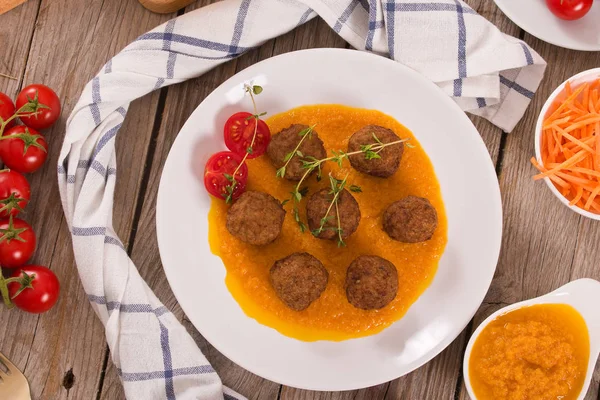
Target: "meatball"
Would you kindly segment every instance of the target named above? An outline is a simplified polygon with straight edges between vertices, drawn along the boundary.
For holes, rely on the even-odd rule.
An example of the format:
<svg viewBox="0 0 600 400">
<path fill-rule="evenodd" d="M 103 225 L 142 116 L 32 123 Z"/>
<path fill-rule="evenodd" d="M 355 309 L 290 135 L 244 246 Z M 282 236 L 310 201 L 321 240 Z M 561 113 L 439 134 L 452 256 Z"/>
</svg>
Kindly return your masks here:
<svg viewBox="0 0 600 400">
<path fill-rule="evenodd" d="M 265 245 L 274 241 L 280 234 L 285 215 L 285 211 L 282 205 L 277 199 L 266 193 L 254 191 L 247 191 L 241 195 L 233 205 L 229 209 L 227 213 L 226 227 L 231 234 L 244 242 L 254 245 Z"/>
<path fill-rule="evenodd" d="M 328 216 L 325 215 L 331 204 L 333 197 L 329 189 L 323 189 L 312 194 L 309 198 L 306 205 L 308 225 L 311 232 L 319 228 L 323 218 L 329 217 L 322 231 L 317 237 L 321 239 L 334 239 L 338 237 L 337 229 L 338 225 L 336 210 L 335 206 L 330 208 Z M 358 227 L 361 217 L 361 213 L 357 202 L 349 191 L 343 189 L 338 198 L 337 203 L 340 221 L 340 226 L 342 230 L 341 237 L 345 239 L 355 232 Z"/>
<path fill-rule="evenodd" d="M 437 213 L 435 209 L 427 199 L 414 196 L 409 196 L 391 204 L 385 211 L 383 215 L 383 229 L 392 239 L 407 243 L 415 243 L 429 240 L 433 235 L 437 227 L 438 222 Z"/>
<path fill-rule="evenodd" d="M 401 143 L 388 146 L 378 152 L 379 158 L 367 159 L 363 153 L 349 156 L 349 160 L 352 166 L 360 172 L 370 175 L 378 177 L 386 178 L 392 175 L 398 170 L 404 149 L 404 144 Z M 355 132 L 350 138 L 348 144 L 348 152 L 360 151 L 362 146 L 371 144 L 376 145 L 379 143 L 374 139 L 374 135 L 383 143 L 390 143 L 401 139 L 391 130 L 377 125 L 368 125 Z"/>
<path fill-rule="evenodd" d="M 381 309 L 391 302 L 396 296 L 398 289 L 398 276 L 396 268 L 390 261 L 377 256 L 370 255 L 357 257 L 350 265 L 347 270 L 345 285 L 347 300 L 354 306 L 361 309 L 368 310 Z"/>
<path fill-rule="evenodd" d="M 294 150 L 302 138 L 299 134 L 304 130 L 310 127 L 306 125 L 294 124 L 277 134 L 272 136 L 271 140 L 267 148 L 267 153 L 273 165 L 278 169 L 284 166 L 286 162 L 284 157 Z M 309 137 L 305 138 L 299 148 L 304 157 L 313 157 L 317 159 L 322 159 L 326 157 L 326 151 L 322 141 L 318 136 L 317 132 L 313 130 Z M 302 167 L 302 159 L 295 154 L 290 160 L 286 168 L 284 178 L 290 180 L 295 181 L 299 181 L 307 170 Z"/>
<path fill-rule="evenodd" d="M 328 273 L 320 261 L 309 253 L 303 253 L 297 252 L 275 262 L 270 271 L 270 281 L 278 297 L 290 308 L 297 311 L 301 311 L 309 307 L 312 302 L 319 298 L 322 293 L 325 289 L 328 282 Z"/>
</svg>

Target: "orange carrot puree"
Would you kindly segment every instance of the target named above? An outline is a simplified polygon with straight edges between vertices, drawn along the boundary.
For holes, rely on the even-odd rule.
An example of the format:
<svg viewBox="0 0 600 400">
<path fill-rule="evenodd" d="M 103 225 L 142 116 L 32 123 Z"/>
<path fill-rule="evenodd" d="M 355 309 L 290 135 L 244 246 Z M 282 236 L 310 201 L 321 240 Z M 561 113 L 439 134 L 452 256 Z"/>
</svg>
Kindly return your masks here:
<svg viewBox="0 0 600 400">
<path fill-rule="evenodd" d="M 573 307 L 563 304 L 542 304 L 518 309 L 500 316 L 485 327 L 474 344 L 469 362 L 469 374 L 473 390 L 478 400 L 557 400 L 572 400 L 577 398 L 583 386 L 589 358 L 589 337 L 586 323 L 582 317 Z"/>
<path fill-rule="evenodd" d="M 247 315 L 285 335 L 305 341 L 324 340 L 337 341 L 374 334 L 401 318 L 432 281 L 447 240 L 447 222 L 439 185 L 430 160 L 409 130 L 392 118 L 378 111 L 353 108 L 337 105 L 314 105 L 296 108 L 269 118 L 267 122 L 273 134 L 293 124 L 316 125 L 316 129 L 330 155 L 332 150 L 346 150 L 349 137 L 357 130 L 368 124 L 377 124 L 391 129 L 401 138 L 410 138 L 414 148 L 405 148 L 399 171 L 388 179 L 375 178 L 356 172 L 346 159 L 343 170 L 333 163 L 327 163 L 323 171 L 324 178 L 331 171 L 339 178 L 348 174 L 348 184 L 360 185 L 364 193 L 354 194 L 360 206 L 362 217 L 358 230 L 346 241 L 347 247 L 338 248 L 335 241 L 327 241 L 314 238 L 310 233 L 301 233 L 291 214 L 291 202 L 285 206 L 287 212 L 281 236 L 272 244 L 262 247 L 248 245 L 231 236 L 225 226 L 227 206 L 222 200 L 213 199 L 209 217 L 209 234 L 212 252 L 221 257 L 227 270 L 226 285 Z M 326 291 L 308 309 L 298 312 L 287 308 L 277 297 L 269 282 L 269 270 L 275 261 L 297 251 L 306 251 L 318 258 L 329 272 L 329 281 Z M 399 288 L 397 298 L 384 309 L 376 311 L 359 310 L 348 303 L 343 286 L 347 267 L 358 255 L 378 255 L 388 259 L 398 268 Z M 431 241 L 417 244 L 404 244 L 391 240 L 383 230 L 381 216 L 389 204 L 409 194 L 428 198 L 436 209 L 439 217 L 439 225 Z M 295 184 L 276 178 L 276 171 L 266 156 L 248 161 L 249 172 L 248 189 L 268 192 L 280 200 L 288 199 Z M 319 183 L 311 176 L 308 185 L 311 194 L 329 184 L 326 178 Z M 300 205 L 301 217 L 305 220 L 305 199 Z"/>
</svg>

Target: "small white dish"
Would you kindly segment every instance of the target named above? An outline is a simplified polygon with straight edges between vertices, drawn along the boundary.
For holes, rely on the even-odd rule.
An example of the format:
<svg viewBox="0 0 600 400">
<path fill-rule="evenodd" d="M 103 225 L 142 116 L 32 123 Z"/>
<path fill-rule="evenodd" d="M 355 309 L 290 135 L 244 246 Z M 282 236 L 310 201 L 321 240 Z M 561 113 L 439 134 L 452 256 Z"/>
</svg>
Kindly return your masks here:
<svg viewBox="0 0 600 400">
<path fill-rule="evenodd" d="M 157 236 L 163 266 L 174 294 L 192 323 L 215 348 L 240 366 L 264 378 L 290 386 L 313 390 L 351 390 L 387 382 L 412 371 L 436 356 L 459 335 L 479 307 L 488 289 L 495 271 L 501 243 L 502 225 L 502 207 L 497 177 L 487 149 L 475 127 L 456 103 L 434 84 L 415 71 L 387 58 L 353 50 L 333 49 L 311 49 L 273 57 L 245 69 L 222 84 L 201 103 L 182 128 L 171 149 L 161 177 L 156 209 Z M 211 200 L 202 181 L 205 162 L 211 154 L 224 149 L 223 128 L 226 119 L 234 112 L 251 110 L 250 98 L 244 95 L 243 85 L 251 82 L 265 88 L 257 99 L 259 109 L 273 115 L 301 105 L 331 103 L 378 110 L 395 118 L 412 131 L 434 166 L 440 184 L 448 221 L 448 242 L 431 285 L 401 319 L 377 335 L 339 342 L 324 341 L 304 342 L 287 337 L 247 316 L 225 286 L 225 268 L 220 258 L 211 253 L 208 238 L 208 216 Z"/>
<path fill-rule="evenodd" d="M 600 351 L 600 312 L 597 307 L 600 302 L 600 282 L 593 279 L 584 278 L 569 283 L 546 295 L 507 306 L 494 313 L 481 323 L 472 335 L 466 349 L 463 364 L 463 376 L 468 393 L 471 399 L 476 400 L 470 381 L 469 370 L 469 362 L 473 346 L 479 335 L 488 324 L 502 314 L 527 306 L 542 304 L 568 304 L 577 310 L 585 320 L 588 330 L 590 341 L 590 353 L 584 386 L 577 400 L 583 400 L 589 387 Z"/>
<path fill-rule="evenodd" d="M 568 81 L 574 87 L 600 78 L 600 68 L 596 68 L 584 71 L 564 81 L 560 86 L 556 88 L 546 101 L 539 115 L 536 125 L 534 138 L 535 142 L 535 151 L 537 162 L 543 165 L 541 155 L 541 140 L 542 128 L 545 117 L 549 109 L 558 95 L 563 91 L 566 84 Z M 583 209 L 575 205 L 571 206 L 568 199 L 563 196 L 548 177 L 543 179 L 554 195 L 566 206 L 572 210 L 586 217 L 596 220 L 600 220 L 600 215 Z"/>
<path fill-rule="evenodd" d="M 600 51 L 600 46 L 600 11 L 600 3 L 596 0 L 589 12 L 579 20 L 571 21 L 562 20 L 555 16 L 548 8 L 545 0 L 495 0 L 495 2 L 505 15 L 517 25 L 532 35 L 544 41 L 554 45 L 575 50 L 588 51 Z"/>
</svg>

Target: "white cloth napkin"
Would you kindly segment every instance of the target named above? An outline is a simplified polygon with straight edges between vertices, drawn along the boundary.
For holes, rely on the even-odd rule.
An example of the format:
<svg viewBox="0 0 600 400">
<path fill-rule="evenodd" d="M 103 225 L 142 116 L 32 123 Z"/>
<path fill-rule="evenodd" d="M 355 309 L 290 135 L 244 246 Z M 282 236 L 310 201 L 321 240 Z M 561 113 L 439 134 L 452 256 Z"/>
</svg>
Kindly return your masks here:
<svg viewBox="0 0 600 400">
<path fill-rule="evenodd" d="M 465 110 L 483 116 L 509 132 L 521 117 L 541 79 L 545 68 L 545 61 L 522 41 L 503 34 L 463 2 L 456 0 L 419 1 L 347 0 L 226 0 L 180 16 L 141 36 L 109 61 L 85 88 L 68 121 L 66 134 L 58 165 L 58 179 L 64 211 L 71 231 L 76 262 L 84 288 L 95 311 L 106 327 L 106 337 L 128 399 L 234 399 L 243 397 L 223 387 L 219 378 L 182 325 L 160 302 L 142 279 L 113 229 L 112 220 L 116 174 L 115 137 L 125 117 L 130 102 L 158 88 L 199 76 L 208 70 L 292 29 L 319 14 L 338 33 L 354 47 L 388 56 L 422 73 L 435 82 Z"/>
</svg>

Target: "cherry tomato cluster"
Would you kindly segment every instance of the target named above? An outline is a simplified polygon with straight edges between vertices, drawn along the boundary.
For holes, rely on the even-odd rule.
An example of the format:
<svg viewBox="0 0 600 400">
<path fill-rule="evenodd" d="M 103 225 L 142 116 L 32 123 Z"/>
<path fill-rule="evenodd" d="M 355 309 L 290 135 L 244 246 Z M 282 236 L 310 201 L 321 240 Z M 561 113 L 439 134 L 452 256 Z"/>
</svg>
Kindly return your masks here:
<svg viewBox="0 0 600 400">
<path fill-rule="evenodd" d="M 26 265 L 34 253 L 36 246 L 36 235 L 32 227 L 17 216 L 27 205 L 31 196 L 30 186 L 23 173 L 32 173 L 39 169 L 46 161 L 48 148 L 46 140 L 40 131 L 50 127 L 58 120 L 61 112 L 60 100 L 53 90 L 44 85 L 34 84 L 24 88 L 17 97 L 15 103 L 5 94 L 0 93 L 0 157 L 6 169 L 0 170 L 0 293 L 5 305 L 10 308 L 14 306 L 29 313 L 43 313 L 52 308 L 57 302 L 60 289 L 60 284 L 55 274 L 48 268 L 38 265 Z M 5 277 L 2 273 L 2 268 L 14 270 Z M 15 124 L 19 119 L 23 124 Z"/>
<path fill-rule="evenodd" d="M 593 4 L 593 0 L 546 0 L 547 5 L 551 12 L 556 16 L 561 19 L 566 20 L 576 20 L 581 18 L 587 14 L 591 8 Z"/>
<path fill-rule="evenodd" d="M 247 112 L 239 112 L 230 116 L 224 125 L 224 137 L 225 145 L 231 151 L 223 151 L 216 153 L 210 157 L 205 166 L 204 177 L 204 183 L 207 191 L 214 196 L 229 202 L 238 198 L 245 190 L 248 177 L 248 170 L 245 160 L 255 158 L 264 154 L 271 139 L 271 135 L 268 125 L 260 118 L 264 113 L 258 115 L 253 97 L 262 92 L 262 88 L 258 86 L 248 86 L 246 90 L 251 96 L 254 106 L 254 114 Z"/>
</svg>

